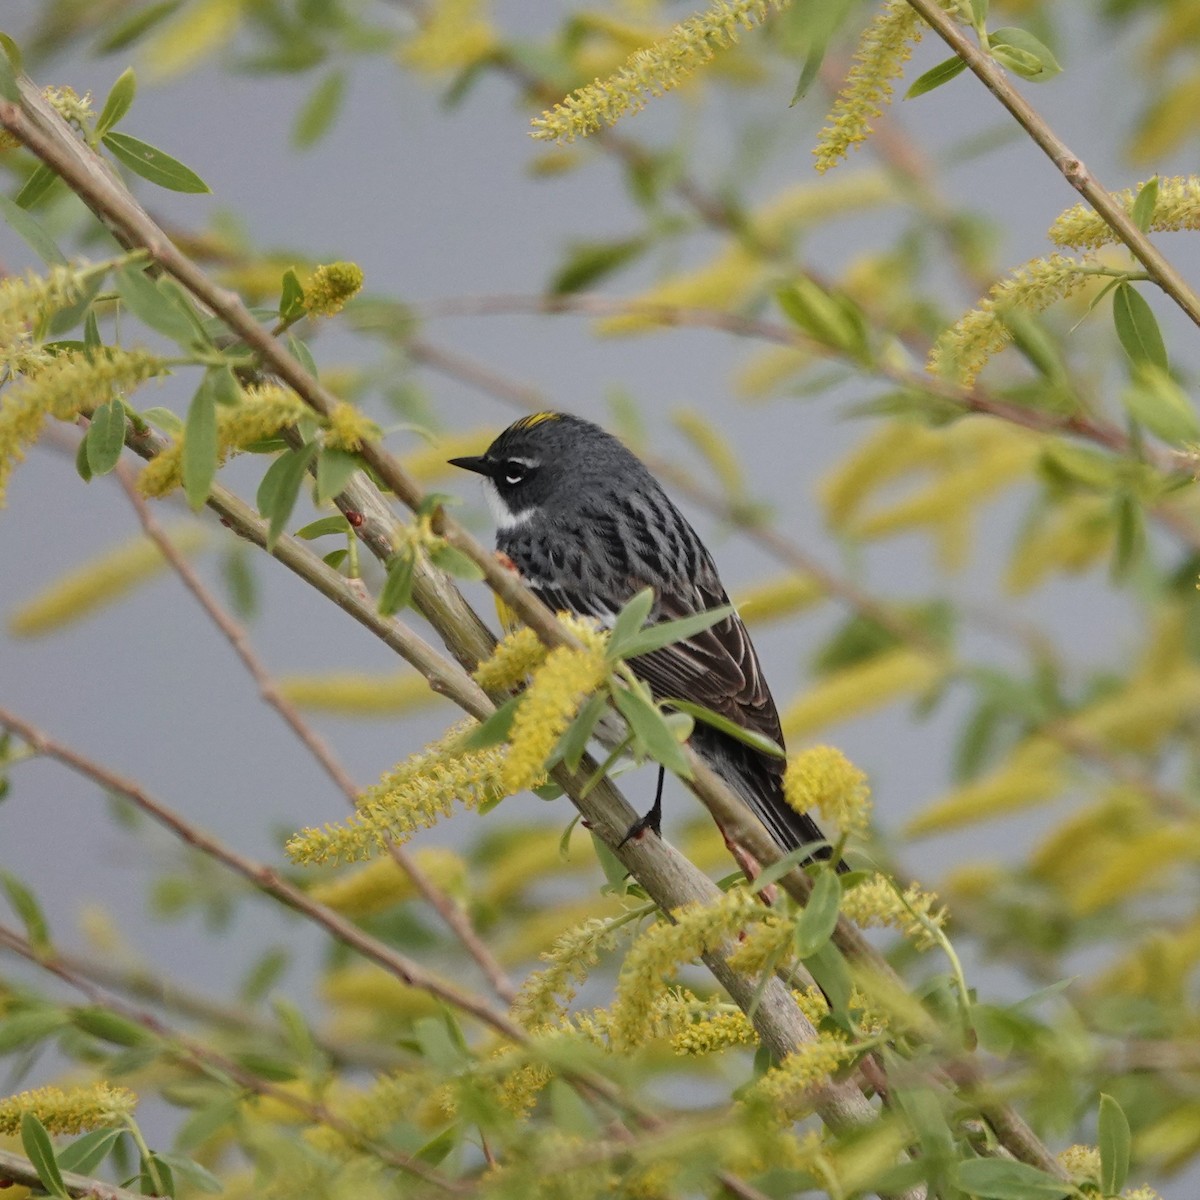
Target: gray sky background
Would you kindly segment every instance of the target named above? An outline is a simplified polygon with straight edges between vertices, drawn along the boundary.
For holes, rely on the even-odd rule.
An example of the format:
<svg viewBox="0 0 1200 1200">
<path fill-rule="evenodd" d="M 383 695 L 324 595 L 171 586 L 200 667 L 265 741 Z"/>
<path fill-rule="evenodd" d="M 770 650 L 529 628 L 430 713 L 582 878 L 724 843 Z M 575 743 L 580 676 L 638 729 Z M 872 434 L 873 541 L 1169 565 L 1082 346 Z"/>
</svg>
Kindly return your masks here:
<svg viewBox="0 0 1200 1200">
<path fill-rule="evenodd" d="M 122 128 L 183 157 L 213 188 L 213 196 L 182 197 L 146 187 L 138 192 L 155 212 L 196 228 L 217 208 L 235 214 L 256 242 L 360 262 L 371 290 L 419 303 L 452 296 L 541 290 L 569 240 L 620 236 L 638 230 L 640 220 L 615 171 L 600 162 L 558 178 L 533 180 L 526 114 L 505 82 L 487 78 L 448 116 L 431 89 L 380 60 L 356 68 L 346 107 L 332 135 L 307 154 L 288 148 L 290 124 L 314 77 L 245 78 L 205 68 L 159 89 L 146 85 Z M 343 803 L 255 694 L 251 681 L 178 583 L 165 576 L 121 605 L 51 637 L 27 642 L 0 635 L 0 698 L 60 738 L 137 779 L 193 819 L 247 852 L 280 861 L 280 830 L 340 818 Z M 833 396 L 746 406 L 730 398 L 729 379 L 751 348 L 715 333 L 678 331 L 632 340 L 596 340 L 580 318 L 487 317 L 433 322 L 426 335 L 542 391 L 549 403 L 604 421 L 614 387 L 636 399 L 660 454 L 689 454 L 668 420 L 677 405 L 695 406 L 727 432 L 758 497 L 774 505 L 789 536 L 829 565 L 841 559 L 812 498 L 815 481 L 867 428 L 841 419 Z M 100 901 L 136 932 L 146 954 L 214 992 L 239 975 L 266 938 L 289 939 L 291 929 L 272 914 L 245 942 L 144 920 L 143 889 L 160 864 L 144 862 L 109 821 L 97 791 L 51 764 L 21 766 L 0 816 L 0 862 L 37 886 L 60 942 L 71 946 L 80 904 Z M 77 561 L 135 532 L 135 517 L 112 479 L 83 486 L 67 456 L 39 449 L 16 474 L 0 526 L 0 612 L 6 612 Z M 1063 77 L 1027 92 L 1058 131 L 1110 187 L 1139 179 L 1111 150 L 1137 106 L 1112 80 L 1130 49 L 1129 39 L 1082 40 L 1100 29 L 1064 6 Z M 919 725 L 901 704 L 827 734 L 871 775 L 880 822 L 893 829 L 948 784 L 946 762 L 964 712 L 953 702 Z M 394 667 L 378 643 L 271 562 L 254 560 L 264 602 L 252 638 L 273 671 Z M 1025 141 L 943 175 L 952 202 L 985 210 L 1004 228 L 1001 263 L 1015 264 L 1049 249 L 1044 230 L 1075 197 L 1051 165 Z M 734 139 L 748 111 L 787 149 L 752 186 L 753 197 L 764 200 L 790 181 L 814 179 L 809 152 L 825 101 L 816 95 L 789 112 L 791 82 L 782 77 L 746 97 L 719 89 L 694 122 L 711 150 L 697 165 L 711 183 L 728 171 Z M 1085 663 L 1123 643 L 1126 603 L 1089 579 L 1056 583 L 1009 611 L 1037 617 L 1070 659 Z M 404 722 L 318 720 L 357 779 L 366 784 L 444 725 L 452 714 L 447 707 Z M 902 109 L 906 125 L 932 153 L 1004 118 L 991 98 L 966 77 Z M 913 845 L 903 855 L 907 869 L 931 881 L 964 857 L 1021 854 L 1045 818 L 1004 821 L 1002 846 L 989 826 Z M 830 604 L 812 616 L 756 637 L 779 702 L 799 691 L 812 649 L 844 616 Z M 863 563 L 866 584 L 889 595 L 927 596 L 933 567 L 923 538 L 906 536 L 871 548 Z M 953 595 L 991 604 L 1023 506 L 1009 501 L 988 515 L 971 568 L 947 586 Z M 813 265 L 833 271 L 871 244 L 887 244 L 895 225 L 872 215 L 831 225 L 810 248 Z M 504 426 L 514 414 L 456 384 L 426 374 L 427 400 L 449 427 Z M 684 504 L 717 555 L 730 590 L 779 572 L 768 559 Z M 40 83 L 67 83 L 102 97 L 129 59 L 118 54 L 100 62 L 66 60 L 38 69 Z M 322 366 L 378 354 L 375 346 L 334 333 L 315 345 Z M 676 119 L 679 98 L 661 100 L 628 127 L 639 138 Z M 562 7 L 503 5 L 531 30 L 556 24 Z M 431 833 L 430 843 L 475 837 L 479 819 L 466 814 Z M 36 9 L 36 0 L 9 0 L 2 21 L 19 38 Z M 0 263 L 13 270 L 28 264 L 24 245 L 0 226 Z M 609 290 L 630 295 L 662 265 L 652 261 L 618 277 Z M 524 800 L 529 817 L 565 825 L 568 807 Z M 971 633 L 964 652 L 1001 658 L 1009 652 L 984 634 Z M 1155 304 L 1177 357 L 1194 364 L 1171 314 Z M 924 45 L 909 69 L 908 80 L 943 56 L 940 46 Z M 700 234 L 686 244 L 687 262 L 704 262 L 713 242 Z M 879 389 L 857 384 L 840 390 L 838 400 L 865 399 Z M 460 487 L 487 529 L 477 491 L 469 479 Z M 1003 996 L 1013 981 L 985 972 L 986 987 Z M 667 830 L 691 801 L 678 794 L 668 813 Z M 201 559 L 207 578 L 218 580 L 216 556 Z M 1195 274 L 1194 251 L 1179 262 Z M 861 153 L 842 171 L 868 165 Z"/>
</svg>

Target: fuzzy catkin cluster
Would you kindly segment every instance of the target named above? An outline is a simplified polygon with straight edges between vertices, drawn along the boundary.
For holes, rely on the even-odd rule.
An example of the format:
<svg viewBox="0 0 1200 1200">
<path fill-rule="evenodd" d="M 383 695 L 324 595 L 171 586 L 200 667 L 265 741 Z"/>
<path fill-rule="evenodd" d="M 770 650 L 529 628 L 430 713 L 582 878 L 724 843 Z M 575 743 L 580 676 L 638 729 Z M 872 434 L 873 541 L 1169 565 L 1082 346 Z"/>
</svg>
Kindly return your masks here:
<svg viewBox="0 0 1200 1200">
<path fill-rule="evenodd" d="M 717 52 L 736 43 L 740 31 L 762 23 L 772 10 L 783 9 L 791 0 L 715 0 L 709 9 L 675 26 L 665 38 L 633 53 L 623 66 L 606 80 L 598 80 L 579 89 L 532 122 L 534 138 L 566 142 L 616 123 L 621 117 L 641 110 L 650 99 L 673 89 L 714 58 Z"/>
<path fill-rule="evenodd" d="M 22 1092 L 0 1100 L 0 1134 L 12 1136 L 20 1133 L 23 1116 L 33 1114 L 49 1132 L 56 1134 L 74 1134 L 119 1123 L 132 1114 L 137 1104 L 137 1095 L 125 1088 L 102 1083 L 64 1089 L 52 1086 Z"/>
</svg>

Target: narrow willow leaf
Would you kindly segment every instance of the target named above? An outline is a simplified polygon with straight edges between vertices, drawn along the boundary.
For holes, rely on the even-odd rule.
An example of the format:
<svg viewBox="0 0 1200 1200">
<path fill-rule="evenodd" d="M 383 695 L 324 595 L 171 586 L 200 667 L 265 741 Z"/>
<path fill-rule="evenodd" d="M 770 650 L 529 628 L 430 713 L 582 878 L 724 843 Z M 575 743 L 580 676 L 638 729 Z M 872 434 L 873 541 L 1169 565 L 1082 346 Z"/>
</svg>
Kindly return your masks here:
<svg viewBox="0 0 1200 1200">
<path fill-rule="evenodd" d="M 128 68 L 118 77 L 110 91 L 96 123 L 95 130 L 96 136 L 102 136 L 118 124 L 128 112 L 132 105 L 136 94 L 136 77 L 132 68 Z"/>
<path fill-rule="evenodd" d="M 835 871 L 831 867 L 818 871 L 811 894 L 795 927 L 795 943 L 797 958 L 809 959 L 828 943 L 837 922 L 842 893 L 841 884 Z"/>
<path fill-rule="evenodd" d="M 1123 281 L 1113 292 L 1113 316 L 1117 334 L 1123 349 L 1134 364 L 1149 363 L 1165 371 L 1169 370 L 1168 358 L 1160 328 L 1149 304 L 1134 287 Z"/>
<path fill-rule="evenodd" d="M 1098 1139 L 1101 1162 L 1101 1189 L 1104 1195 L 1116 1196 L 1125 1185 L 1129 1167 L 1131 1144 L 1131 1132 L 1128 1120 L 1116 1098 L 1101 1093 L 1098 1118 Z"/>
<path fill-rule="evenodd" d="M 218 1195 L 225 1191 L 225 1185 L 209 1170 L 192 1159 L 180 1154 L 156 1153 L 153 1158 L 160 1166 L 169 1169 L 173 1176 L 187 1183 L 190 1187 L 205 1194 Z"/>
<path fill-rule="evenodd" d="M 660 623 L 633 634 L 620 649 L 621 657 L 630 658 L 655 651 L 673 643 L 682 641 L 726 619 L 733 611 L 732 605 L 724 605 L 715 609 L 670 621 Z"/>
<path fill-rule="evenodd" d="M 548 289 L 552 294 L 561 295 L 579 292 L 591 287 L 640 256 L 648 245 L 645 239 L 638 238 L 608 242 L 583 242 L 572 246 L 565 261 L 551 279 Z"/>
<path fill-rule="evenodd" d="M 179 306 L 176 295 L 162 291 L 141 267 L 129 265 L 119 269 L 113 274 L 118 295 L 134 314 L 150 328 L 183 346 L 190 346 L 197 341 L 197 330 L 191 319 Z"/>
<path fill-rule="evenodd" d="M 558 750 L 563 762 L 572 771 L 578 770 L 589 741 L 597 723 L 603 714 L 607 704 L 607 695 L 602 691 L 591 696 L 574 720 L 560 741 Z"/>
<path fill-rule="evenodd" d="M 3 35 L 4 39 L 0 46 L 0 97 L 14 103 L 19 103 L 21 98 L 16 74 L 20 71 L 20 59 L 16 44 L 9 36 Z"/>
<path fill-rule="evenodd" d="M 56 1159 L 61 1170 L 83 1174 L 91 1174 L 108 1155 L 117 1141 L 124 1133 L 123 1129 L 104 1128 L 95 1130 L 78 1138 L 59 1152 Z"/>
<path fill-rule="evenodd" d="M 654 760 L 682 778 L 691 778 L 692 770 L 682 749 L 660 711 L 636 692 L 623 688 L 617 688 L 614 696 L 617 707 L 629 723 L 631 730 Z"/>
<path fill-rule="evenodd" d="M 9 226 L 34 252 L 47 265 L 66 265 L 67 259 L 52 237 L 37 220 L 23 207 L 0 193 L 0 215 Z"/>
<path fill-rule="evenodd" d="M 346 86 L 346 76 L 344 70 L 336 69 L 325 76 L 317 85 L 300 109 L 292 129 L 292 145 L 301 149 L 311 147 L 327 133 L 340 113 L 344 101 Z"/>
<path fill-rule="evenodd" d="M 1157 202 L 1159 191 L 1159 178 L 1156 174 L 1140 188 L 1133 205 L 1131 212 L 1131 216 L 1134 222 L 1143 233 L 1148 232 L 1150 228 Z"/>
<path fill-rule="evenodd" d="M 1116 535 L 1111 573 L 1113 581 L 1120 581 L 1127 577 L 1130 571 L 1140 558 L 1144 540 L 1144 520 L 1141 506 L 1136 497 L 1128 492 L 1120 492 L 1114 498 L 1114 508 L 1116 520 Z"/>
<path fill-rule="evenodd" d="M 332 500 L 343 491 L 356 470 L 360 469 L 362 464 L 357 455 L 351 452 L 335 448 L 322 448 L 317 459 L 316 490 L 316 501 L 319 506 Z"/>
<path fill-rule="evenodd" d="M 153 1035 L 141 1025 L 115 1012 L 100 1006 L 90 1006 L 73 1010 L 71 1019 L 73 1024 L 82 1031 L 111 1044 L 127 1047 L 142 1045 L 155 1040 Z"/>
<path fill-rule="evenodd" d="M 126 426 L 126 417 L 123 404 L 118 398 L 95 409 L 92 415 L 91 422 L 84 439 L 89 469 L 92 476 L 102 476 L 112 471 L 116 466 L 123 449 Z"/>
<path fill-rule="evenodd" d="M 288 336 L 288 347 L 292 354 L 301 364 L 310 375 L 316 380 L 319 376 L 317 366 L 312 354 L 306 343 L 292 336 Z"/>
<path fill-rule="evenodd" d="M 1164 441 L 1178 446 L 1200 439 L 1200 420 L 1190 398 L 1168 373 L 1155 365 L 1144 363 L 1135 367 L 1130 385 L 1121 394 L 1122 403 L 1131 417 Z"/>
<path fill-rule="evenodd" d="M 442 545 L 433 547 L 429 552 L 430 561 L 441 569 L 458 578 L 474 581 L 483 580 L 484 574 L 483 569 L 463 552 L 455 547 L 448 545 Z"/>
<path fill-rule="evenodd" d="M 6 870 L 0 870 L 0 882 L 14 911 L 23 924 L 28 942 L 37 955 L 47 954 L 51 948 L 48 926 L 40 905 L 33 893 L 14 875 Z"/>
<path fill-rule="evenodd" d="M 958 1185 L 964 1190 L 984 1200 L 1061 1200 L 1074 1190 L 1069 1185 L 1030 1165 L 1018 1161 L 992 1158 L 979 1158 L 959 1163 L 956 1172 Z"/>
<path fill-rule="evenodd" d="M 117 24 L 103 39 L 97 46 L 97 50 L 101 55 L 115 52 L 125 48 L 138 40 L 153 27 L 172 14 L 181 6 L 184 0 L 162 0 L 137 12 Z"/>
<path fill-rule="evenodd" d="M 294 536 L 304 540 L 310 540 L 331 534 L 340 534 L 344 535 L 349 532 L 351 527 L 344 516 L 338 515 L 321 518 L 303 527 L 295 532 Z"/>
<path fill-rule="evenodd" d="M 289 268 L 282 277 L 281 290 L 281 296 L 278 313 L 280 318 L 289 322 L 297 320 L 305 314 L 305 294 L 296 272 L 293 268 Z"/>
<path fill-rule="evenodd" d="M 410 547 L 406 547 L 392 556 L 388 561 L 386 579 L 378 600 L 377 608 L 380 614 L 386 616 L 392 615 L 409 604 L 412 595 L 416 562 L 414 553 Z"/>
<path fill-rule="evenodd" d="M 781 758 L 786 758 L 785 751 L 773 740 L 758 732 L 744 727 L 715 711 L 702 705 L 675 698 L 663 699 L 663 704 L 686 714 L 769 756 Z"/>
<path fill-rule="evenodd" d="M 316 443 L 308 443 L 301 447 L 286 451 L 271 464 L 258 488 L 256 498 L 260 514 L 268 520 L 267 550 L 272 551 L 290 518 L 308 467 L 319 449 Z"/>
<path fill-rule="evenodd" d="M 28 1112 L 23 1115 L 21 1122 L 21 1140 L 24 1151 L 36 1171 L 43 1186 L 50 1195 L 66 1200 L 69 1196 L 58 1164 L 50 1137 L 41 1122 L 34 1114 Z"/>
<path fill-rule="evenodd" d="M 197 511 L 207 501 L 218 464 L 218 430 L 214 395 L 206 374 L 190 403 L 185 424 L 181 467 L 185 494 L 192 509 Z"/>
<path fill-rule="evenodd" d="M 654 590 L 648 587 L 636 593 L 624 606 L 618 614 L 614 622 L 608 645 L 608 657 L 613 661 L 623 654 L 626 643 L 634 636 L 642 630 L 654 604 Z"/>
<path fill-rule="evenodd" d="M 917 78 L 905 93 L 904 99 L 912 99 L 928 93 L 955 78 L 965 70 L 967 65 L 965 60 L 956 55 L 941 62 Z"/>
<path fill-rule="evenodd" d="M 45 164 L 40 164 L 29 176 L 18 192 L 14 201 L 20 208 L 28 210 L 38 203 L 58 181 L 59 177 L 55 171 Z"/>
<path fill-rule="evenodd" d="M 815 953 L 802 961 L 828 999 L 831 1014 L 839 1024 L 846 1024 L 850 1020 L 848 1010 L 852 987 L 850 972 L 843 956 L 830 940 Z"/>
<path fill-rule="evenodd" d="M 157 185 L 169 190 L 185 193 L 208 193 L 212 190 L 195 172 L 163 151 L 128 134 L 109 132 L 101 140 L 117 159 L 136 174 Z"/>
<path fill-rule="evenodd" d="M 75 456 L 75 468 L 81 479 L 86 483 L 91 481 L 92 473 L 88 457 L 87 437 L 79 441 Z"/>
</svg>

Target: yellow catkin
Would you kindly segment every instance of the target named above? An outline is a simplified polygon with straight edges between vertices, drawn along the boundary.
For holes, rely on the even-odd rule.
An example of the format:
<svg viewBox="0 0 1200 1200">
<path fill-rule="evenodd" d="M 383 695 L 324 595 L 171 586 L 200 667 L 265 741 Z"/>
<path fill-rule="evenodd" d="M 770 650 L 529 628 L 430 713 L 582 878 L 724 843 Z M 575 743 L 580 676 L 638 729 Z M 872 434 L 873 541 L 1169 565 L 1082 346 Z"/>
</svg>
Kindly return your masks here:
<svg viewBox="0 0 1200 1200">
<path fill-rule="evenodd" d="M 804 610 L 823 599 L 826 594 L 822 585 L 810 576 L 788 575 L 746 589 L 738 593 L 734 599 L 739 615 L 747 625 L 756 625 L 787 617 Z"/>
<path fill-rule="evenodd" d="M 530 674 L 544 664 L 549 650 L 531 628 L 522 627 L 514 630 L 499 642 L 489 657 L 476 668 L 473 677 L 480 686 L 488 691 L 503 691 L 523 683 Z"/>
<path fill-rule="evenodd" d="M 437 0 L 427 8 L 418 33 L 404 43 L 400 53 L 401 61 L 415 69 L 431 73 L 464 70 L 485 58 L 497 45 L 497 34 L 488 17 L 488 6 L 481 0 Z"/>
<path fill-rule="evenodd" d="M 902 647 L 879 653 L 862 662 L 851 664 L 821 679 L 807 692 L 786 706 L 780 718 L 786 737 L 805 736 L 825 727 L 879 708 L 901 695 L 919 694 L 933 686 L 945 669 L 944 665 L 931 655 Z"/>
<path fill-rule="evenodd" d="M 939 907 L 937 896 L 912 883 L 900 893 L 891 881 L 878 873 L 844 892 L 840 912 L 862 927 L 888 927 L 898 929 L 919 949 L 926 949 L 935 943 L 921 918 L 940 927 L 947 919 L 944 908 Z"/>
<path fill-rule="evenodd" d="M 1200 229 L 1200 176 L 1190 175 L 1159 178 L 1155 206 L 1148 226 L 1151 232 L 1166 232 Z M 1109 224 L 1087 205 L 1077 204 L 1057 217 L 1049 231 L 1050 240 L 1061 247 L 1079 250 L 1094 250 L 1106 245 L 1117 244 L 1121 241 Z M 1115 193 L 1113 198 L 1130 214 L 1138 194 L 1145 185 L 1139 183 L 1138 187 Z"/>
<path fill-rule="evenodd" d="M 833 821 L 845 835 L 864 836 L 869 825 L 871 812 L 870 793 L 866 774 L 847 759 L 840 750 L 827 746 L 816 746 L 794 756 L 788 764 L 784 777 L 784 791 L 789 804 L 800 814 L 815 809 L 825 821 Z"/>
<path fill-rule="evenodd" d="M 168 565 L 157 545 L 144 536 L 138 536 L 94 557 L 52 583 L 9 614 L 7 624 L 10 634 L 19 637 L 42 636 L 81 619 L 118 600 L 167 569 Z M 176 549 L 186 555 L 194 554 L 208 542 L 207 532 L 199 526 L 189 524 L 173 528 L 167 533 Z"/>
<path fill-rule="evenodd" d="M 350 871 L 331 881 L 321 883 L 311 889 L 309 894 L 315 900 L 355 919 L 377 914 L 421 895 L 408 871 L 389 856 Z M 415 867 L 438 888 L 455 892 L 460 891 L 466 879 L 466 863 L 451 850 L 431 847 L 415 851 L 412 856 Z"/>
<path fill-rule="evenodd" d="M 280 678 L 278 684 L 281 694 L 297 707 L 310 711 L 349 716 L 390 716 L 439 703 L 443 698 L 433 691 L 424 677 L 411 671 L 375 675 L 364 673 L 332 673 L 317 675 L 288 675 Z"/>
<path fill-rule="evenodd" d="M 598 964 L 601 953 L 614 947 L 617 941 L 617 929 L 612 921 L 593 918 L 557 936 L 551 949 L 539 955 L 548 966 L 531 975 L 524 983 L 513 1005 L 514 1014 L 527 1029 L 562 1018 L 575 993 L 577 984 L 584 981 L 592 968 Z"/>
<path fill-rule="evenodd" d="M 656 999 L 661 995 L 661 979 L 701 954 L 719 947 L 741 928 L 762 919 L 766 912 L 753 895 L 744 889 L 733 888 L 712 904 L 692 906 L 673 912 L 673 922 L 662 921 L 642 933 L 626 955 L 618 980 L 615 1001 L 612 1008 L 610 1033 L 613 1048 L 619 1052 L 633 1050 L 653 1035 Z"/>
<path fill-rule="evenodd" d="M 339 261 L 318 266 L 304 285 L 304 304 L 306 312 L 312 317 L 328 317 L 339 313 L 346 303 L 361 291 L 364 280 L 363 268 L 352 262 Z"/>
<path fill-rule="evenodd" d="M 817 1040 L 801 1044 L 777 1066 L 768 1071 L 744 1092 L 744 1102 L 763 1107 L 776 1121 L 789 1123 L 811 1112 L 818 1090 L 844 1065 L 854 1057 L 855 1051 L 842 1034 L 822 1034 Z"/>
<path fill-rule="evenodd" d="M 871 122 L 882 115 L 883 107 L 890 102 L 893 82 L 901 73 L 924 29 L 919 14 L 904 0 L 888 0 L 860 36 L 849 73 L 820 134 L 814 152 L 817 171 L 825 172 L 842 161 L 850 149 L 866 140 L 871 131 Z"/>
<path fill-rule="evenodd" d="M 306 404 L 293 392 L 275 385 L 264 385 L 244 389 L 241 402 L 235 406 L 219 406 L 217 410 L 218 461 L 222 462 L 234 451 L 274 436 L 312 413 Z M 148 497 L 161 497 L 182 485 L 183 438 L 179 438 L 164 449 L 142 469 L 137 481 L 138 490 Z"/>
<path fill-rule="evenodd" d="M 566 143 L 617 122 L 621 117 L 641 110 L 651 96 L 659 96 L 679 86 L 698 69 L 712 60 L 718 50 L 728 48 L 737 42 L 739 33 L 764 21 L 772 9 L 783 9 L 789 0 L 716 0 L 709 8 L 674 27 L 664 39 L 634 52 L 616 73 L 579 89 L 533 121 L 532 137 Z"/>
<path fill-rule="evenodd" d="M 927 367 L 930 372 L 952 378 L 964 386 L 971 386 L 989 360 L 1013 340 L 1009 319 L 1017 314 L 1038 314 L 1083 287 L 1091 277 L 1087 272 L 1090 263 L 1054 254 L 1030 261 L 1014 271 L 1007 279 L 993 286 L 988 295 L 939 337 L 929 357 Z"/>
<path fill-rule="evenodd" d="M 52 1086 L 22 1092 L 0 1100 L 0 1134 L 13 1136 L 20 1133 L 22 1119 L 27 1113 L 36 1116 L 51 1134 L 75 1134 L 110 1125 L 119 1124 L 135 1110 L 137 1103 L 137 1096 L 128 1089 L 101 1083 L 64 1089 Z"/>
<path fill-rule="evenodd" d="M 551 650 L 520 699 L 510 732 L 508 752 L 504 762 L 501 778 L 506 793 L 512 794 L 538 784 L 544 777 L 545 764 L 558 741 L 590 693 L 596 690 L 607 678 L 609 665 L 604 655 L 604 638 L 595 634 L 592 643 L 582 648 L 563 646 Z"/>
<path fill-rule="evenodd" d="M 1117 904 L 1133 895 L 1147 891 L 1162 890 L 1169 884 L 1173 870 L 1184 864 L 1194 864 L 1200 855 L 1200 825 L 1193 821 L 1161 826 L 1111 846 L 1092 872 L 1068 894 L 1067 904 L 1072 913 L 1080 917 L 1088 916 Z"/>
<path fill-rule="evenodd" d="M 24 339 L 30 330 L 49 314 L 71 303 L 78 297 L 81 277 L 88 269 L 85 265 L 78 268 L 54 266 L 43 275 L 28 274 L 23 276 L 13 275 L 0 280 L 0 345 L 9 346 Z"/>
<path fill-rule="evenodd" d="M 918 836 L 942 832 L 1033 806 L 1060 792 L 1066 783 L 1065 752 L 1045 740 L 1034 738 L 1020 745 L 1004 764 L 985 776 L 953 790 L 924 807 L 905 827 L 906 836 Z"/>
<path fill-rule="evenodd" d="M 342 824 L 306 829 L 290 837 L 286 849 L 293 861 L 315 866 L 327 862 L 352 862 L 370 857 L 391 842 L 402 843 L 420 829 L 430 827 L 450 813 L 455 802 L 474 808 L 504 796 L 502 778 L 506 754 L 498 746 L 476 751 L 464 749 L 465 730 L 456 727 L 440 740 L 400 764 L 360 796 L 356 812 Z"/>
<path fill-rule="evenodd" d="M 37 440 L 47 418 L 71 422 L 82 413 L 88 413 L 166 370 L 160 359 L 148 353 L 112 347 L 94 351 L 66 351 L 38 365 L 36 370 L 5 390 L 0 403 L 0 505 L 4 499 L 8 478 L 16 464 L 22 460 L 28 447 Z"/>
<path fill-rule="evenodd" d="M 325 445 L 329 447 L 353 452 L 360 450 L 364 442 L 378 439 L 380 435 L 379 427 L 352 405 L 343 402 L 336 405 L 329 416 L 325 434 Z"/>
</svg>

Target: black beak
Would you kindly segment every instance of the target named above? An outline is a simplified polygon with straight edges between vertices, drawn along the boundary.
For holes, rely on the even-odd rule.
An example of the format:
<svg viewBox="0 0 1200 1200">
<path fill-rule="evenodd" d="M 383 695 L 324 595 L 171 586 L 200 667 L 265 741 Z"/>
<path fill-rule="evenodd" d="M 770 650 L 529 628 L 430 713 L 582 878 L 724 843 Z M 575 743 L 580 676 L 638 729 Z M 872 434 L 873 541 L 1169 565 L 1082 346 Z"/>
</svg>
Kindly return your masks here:
<svg viewBox="0 0 1200 1200">
<path fill-rule="evenodd" d="M 465 456 L 448 460 L 449 464 L 487 477 L 492 474 L 492 467 L 484 456 Z"/>
</svg>

